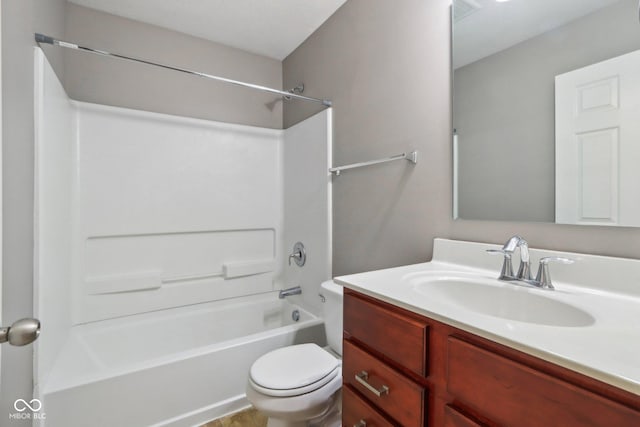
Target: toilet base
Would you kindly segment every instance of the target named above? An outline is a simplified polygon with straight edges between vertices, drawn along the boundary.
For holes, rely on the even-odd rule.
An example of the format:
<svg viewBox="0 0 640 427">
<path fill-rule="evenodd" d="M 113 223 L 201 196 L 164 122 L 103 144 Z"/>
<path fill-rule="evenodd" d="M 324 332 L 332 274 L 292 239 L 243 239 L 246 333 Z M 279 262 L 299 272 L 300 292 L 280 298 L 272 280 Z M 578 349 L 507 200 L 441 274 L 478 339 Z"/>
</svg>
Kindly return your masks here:
<svg viewBox="0 0 640 427">
<path fill-rule="evenodd" d="M 324 413 L 317 415 L 310 419 L 302 420 L 296 417 L 280 418 L 276 415 L 262 412 L 269 417 L 268 418 L 267 427 L 341 427 L 342 403 L 341 389 L 338 389 L 330 398 L 324 411 Z"/>
<path fill-rule="evenodd" d="M 259 412 L 268 417 L 267 427 L 341 427 L 342 391 L 342 370 L 339 365 L 331 374 L 332 378 L 329 382 L 310 392 L 286 397 L 280 397 L 262 393 L 257 391 L 250 377 L 246 390 L 246 396 L 249 401 Z"/>
<path fill-rule="evenodd" d="M 319 419 L 309 422 L 308 425 L 310 427 L 342 427 L 342 406 L 341 389 L 337 394 L 337 404 L 325 415 Z"/>
</svg>

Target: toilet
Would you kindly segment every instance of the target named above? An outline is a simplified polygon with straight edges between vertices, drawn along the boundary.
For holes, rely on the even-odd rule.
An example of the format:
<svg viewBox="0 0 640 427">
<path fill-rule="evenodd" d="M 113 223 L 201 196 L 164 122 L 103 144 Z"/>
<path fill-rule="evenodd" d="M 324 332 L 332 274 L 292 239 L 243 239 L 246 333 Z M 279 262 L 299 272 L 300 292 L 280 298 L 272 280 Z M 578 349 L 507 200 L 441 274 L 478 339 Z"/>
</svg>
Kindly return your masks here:
<svg viewBox="0 0 640 427">
<path fill-rule="evenodd" d="M 327 339 L 329 345 L 326 349 L 314 344 L 306 344 L 294 345 L 274 350 L 262 356 L 254 362 L 250 370 L 246 396 L 256 409 L 268 417 L 267 427 L 293 427 L 316 426 L 339 427 L 341 415 L 342 353 L 342 326 L 343 288 L 332 281 L 325 281 L 321 286 L 322 309 Z"/>
</svg>

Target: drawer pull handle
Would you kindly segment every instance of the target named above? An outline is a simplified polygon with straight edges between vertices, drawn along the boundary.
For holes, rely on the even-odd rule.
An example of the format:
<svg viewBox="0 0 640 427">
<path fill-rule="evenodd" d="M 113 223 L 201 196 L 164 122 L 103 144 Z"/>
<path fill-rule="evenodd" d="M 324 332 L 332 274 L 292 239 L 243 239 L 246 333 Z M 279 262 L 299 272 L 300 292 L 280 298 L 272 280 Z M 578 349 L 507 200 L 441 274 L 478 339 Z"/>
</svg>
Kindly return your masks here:
<svg viewBox="0 0 640 427">
<path fill-rule="evenodd" d="M 365 370 L 355 375 L 355 380 L 364 386 L 368 390 L 374 394 L 379 397 L 389 393 L 389 388 L 385 385 L 383 385 L 378 389 L 373 386 L 367 382 L 368 378 L 368 374 Z"/>
<path fill-rule="evenodd" d="M 366 421 L 362 419 L 360 419 L 360 420 L 356 425 L 355 423 L 353 427 L 366 427 L 367 425 Z"/>
</svg>

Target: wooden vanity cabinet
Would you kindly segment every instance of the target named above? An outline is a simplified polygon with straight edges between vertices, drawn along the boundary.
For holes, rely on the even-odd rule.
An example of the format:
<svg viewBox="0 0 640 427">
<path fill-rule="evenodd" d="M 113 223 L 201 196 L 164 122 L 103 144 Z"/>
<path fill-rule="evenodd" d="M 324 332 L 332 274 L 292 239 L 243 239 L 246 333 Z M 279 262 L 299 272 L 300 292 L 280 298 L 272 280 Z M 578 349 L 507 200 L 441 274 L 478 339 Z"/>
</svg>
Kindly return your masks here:
<svg viewBox="0 0 640 427">
<path fill-rule="evenodd" d="M 365 400 L 357 393 L 348 387 L 344 387 L 342 395 L 343 403 L 343 410 L 342 415 L 343 419 L 342 426 L 348 426 L 391 427 L 397 425 Z"/>
<path fill-rule="evenodd" d="M 347 291 L 344 302 L 344 319 L 345 339 L 343 343 L 343 384 L 346 392 L 359 394 L 374 408 L 387 416 L 395 426 L 422 427 L 427 425 L 427 392 L 422 381 L 414 378 L 425 378 L 428 367 L 427 347 L 428 327 L 426 322 L 416 316 L 411 316 L 361 298 L 353 297 Z M 364 415 L 360 418 L 369 426 L 376 425 Z M 353 426 L 344 416 L 343 425 Z M 351 409 L 343 401 L 343 408 Z"/>
<path fill-rule="evenodd" d="M 482 425 L 457 410 L 453 407 L 449 405 L 445 405 L 444 410 L 443 427 L 482 427 Z"/>
<path fill-rule="evenodd" d="M 345 288 L 344 315 L 343 380 L 344 384 L 343 426 L 414 426 L 475 427 L 485 426 L 520 427 L 640 427 L 640 396 L 437 321 Z"/>
</svg>

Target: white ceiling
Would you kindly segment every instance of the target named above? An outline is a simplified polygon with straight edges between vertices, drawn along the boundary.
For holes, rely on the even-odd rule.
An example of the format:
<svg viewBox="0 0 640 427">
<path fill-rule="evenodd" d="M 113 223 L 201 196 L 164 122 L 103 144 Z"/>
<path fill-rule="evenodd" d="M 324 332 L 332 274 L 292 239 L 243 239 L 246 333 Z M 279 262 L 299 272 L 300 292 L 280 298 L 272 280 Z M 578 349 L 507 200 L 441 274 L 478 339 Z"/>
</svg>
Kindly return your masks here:
<svg viewBox="0 0 640 427">
<path fill-rule="evenodd" d="M 180 0 L 69 0 L 70 2 L 116 15 L 166 28 L 280 60 L 284 59 L 338 9 L 347 0 Z"/>
<path fill-rule="evenodd" d="M 494 0 L 453 0 L 457 9 L 466 13 L 463 18 L 454 23 L 454 69 L 466 65 L 493 54 L 543 33 L 562 26 L 567 23 L 593 12 L 603 7 L 608 6 L 621 0 L 513 0 L 501 2 Z M 470 12 L 469 5 L 478 10 Z M 465 3 L 458 6 L 458 2 Z"/>
</svg>

